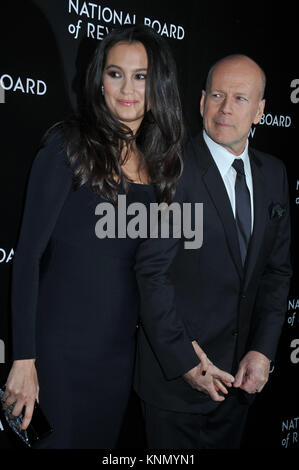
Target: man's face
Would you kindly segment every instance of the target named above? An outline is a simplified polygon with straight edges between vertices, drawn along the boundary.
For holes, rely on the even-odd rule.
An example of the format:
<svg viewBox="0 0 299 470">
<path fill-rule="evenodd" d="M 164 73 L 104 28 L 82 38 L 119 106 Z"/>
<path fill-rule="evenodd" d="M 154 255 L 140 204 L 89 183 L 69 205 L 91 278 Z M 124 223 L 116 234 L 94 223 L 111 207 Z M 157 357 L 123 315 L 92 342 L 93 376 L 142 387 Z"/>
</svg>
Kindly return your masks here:
<svg viewBox="0 0 299 470">
<path fill-rule="evenodd" d="M 204 127 L 209 137 L 235 155 L 240 155 L 243 151 L 245 147 L 249 131 L 252 125 L 259 122 L 263 114 L 265 104 L 265 100 L 261 98 L 262 81 L 260 71 L 255 62 L 242 58 L 231 60 L 225 60 L 216 65 L 211 78 L 209 90 L 202 92 L 200 107 Z"/>
</svg>

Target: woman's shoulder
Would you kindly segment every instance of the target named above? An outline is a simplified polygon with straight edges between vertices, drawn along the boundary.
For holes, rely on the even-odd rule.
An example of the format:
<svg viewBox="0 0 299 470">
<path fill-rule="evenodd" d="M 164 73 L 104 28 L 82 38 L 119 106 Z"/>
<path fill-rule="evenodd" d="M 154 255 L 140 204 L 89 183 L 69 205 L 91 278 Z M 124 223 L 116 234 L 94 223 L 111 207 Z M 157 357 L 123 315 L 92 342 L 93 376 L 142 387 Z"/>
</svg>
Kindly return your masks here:
<svg viewBox="0 0 299 470">
<path fill-rule="evenodd" d="M 46 130 L 44 134 L 41 139 L 40 143 L 39 150 L 51 147 L 53 151 L 54 149 L 58 152 L 66 152 L 67 148 L 70 138 L 68 129 L 63 121 L 59 121 L 61 122 L 56 123 Z"/>
<path fill-rule="evenodd" d="M 33 169 L 36 172 L 41 172 L 50 174 L 63 171 L 66 175 L 70 173 L 69 162 L 67 151 L 68 144 L 65 132 L 63 126 L 57 124 L 48 129 L 43 136 L 39 145 L 36 156 L 33 162 Z"/>
</svg>

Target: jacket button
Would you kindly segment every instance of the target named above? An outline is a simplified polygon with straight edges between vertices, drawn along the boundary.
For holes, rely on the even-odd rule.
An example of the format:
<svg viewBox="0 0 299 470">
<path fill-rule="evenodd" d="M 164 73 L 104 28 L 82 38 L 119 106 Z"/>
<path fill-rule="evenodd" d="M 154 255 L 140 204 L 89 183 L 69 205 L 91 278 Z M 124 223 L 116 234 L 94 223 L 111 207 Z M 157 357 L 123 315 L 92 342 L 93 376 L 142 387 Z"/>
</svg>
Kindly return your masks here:
<svg viewBox="0 0 299 470">
<path fill-rule="evenodd" d="M 237 336 L 238 334 L 238 330 L 233 330 L 232 334 L 233 336 Z"/>
</svg>

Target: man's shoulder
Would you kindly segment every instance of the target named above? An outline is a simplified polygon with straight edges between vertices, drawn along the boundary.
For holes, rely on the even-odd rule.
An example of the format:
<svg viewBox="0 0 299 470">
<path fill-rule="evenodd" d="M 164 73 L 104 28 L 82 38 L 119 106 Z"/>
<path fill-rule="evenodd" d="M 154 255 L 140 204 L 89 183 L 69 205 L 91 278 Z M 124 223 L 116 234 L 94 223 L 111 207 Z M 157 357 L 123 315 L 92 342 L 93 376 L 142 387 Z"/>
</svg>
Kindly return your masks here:
<svg viewBox="0 0 299 470">
<path fill-rule="evenodd" d="M 271 166 L 271 168 L 275 168 L 280 169 L 285 168 L 285 165 L 283 161 L 279 157 L 269 153 L 262 151 L 259 150 L 250 146 L 249 149 L 249 154 L 250 156 L 254 156 L 260 164 L 267 166 Z"/>
<path fill-rule="evenodd" d="M 204 147 L 204 141 L 202 132 L 201 132 L 194 135 L 190 135 L 187 140 L 186 142 L 185 149 L 187 155 L 191 152 L 195 153 L 203 149 Z"/>
<path fill-rule="evenodd" d="M 193 136 L 189 136 L 185 144 L 184 149 L 184 163 L 185 167 L 190 168 L 197 167 L 199 163 L 203 161 L 207 154 L 208 150 L 203 137 L 202 132 Z"/>
</svg>

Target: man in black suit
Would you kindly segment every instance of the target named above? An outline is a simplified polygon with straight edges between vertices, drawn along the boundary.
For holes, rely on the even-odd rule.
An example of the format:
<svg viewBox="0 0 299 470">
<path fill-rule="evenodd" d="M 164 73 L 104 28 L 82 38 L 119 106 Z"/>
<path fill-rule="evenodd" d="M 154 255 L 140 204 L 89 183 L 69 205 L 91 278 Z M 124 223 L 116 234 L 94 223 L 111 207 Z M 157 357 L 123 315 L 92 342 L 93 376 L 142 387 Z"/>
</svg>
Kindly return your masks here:
<svg viewBox="0 0 299 470">
<path fill-rule="evenodd" d="M 177 200 L 203 203 L 203 245 L 197 250 L 185 249 L 182 240 L 168 239 L 147 240 L 142 245 L 137 256 L 136 271 L 141 294 L 141 324 L 139 329 L 135 381 L 135 388 L 141 399 L 149 448 L 239 448 L 249 405 L 256 393 L 261 392 L 269 377 L 270 363 L 274 358 L 284 319 L 291 272 L 289 257 L 290 233 L 287 173 L 282 162 L 276 158 L 248 147 L 248 134 L 252 124 L 257 124 L 263 115 L 264 104 L 265 75 L 259 66 L 247 56 L 233 55 L 218 61 L 209 72 L 206 87 L 201 99 L 201 112 L 203 119 L 203 133 L 190 141 L 187 146 L 184 172 L 177 191 Z"/>
</svg>

